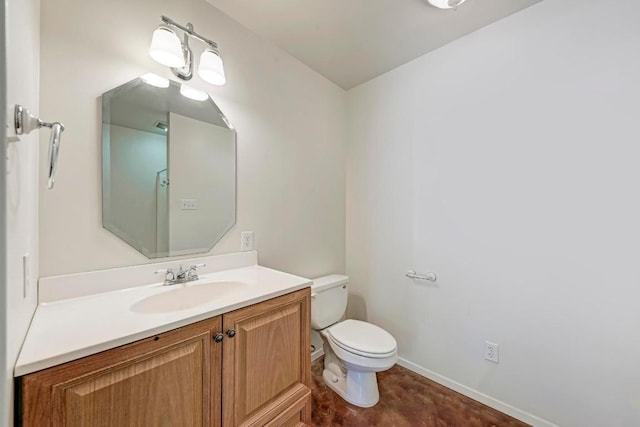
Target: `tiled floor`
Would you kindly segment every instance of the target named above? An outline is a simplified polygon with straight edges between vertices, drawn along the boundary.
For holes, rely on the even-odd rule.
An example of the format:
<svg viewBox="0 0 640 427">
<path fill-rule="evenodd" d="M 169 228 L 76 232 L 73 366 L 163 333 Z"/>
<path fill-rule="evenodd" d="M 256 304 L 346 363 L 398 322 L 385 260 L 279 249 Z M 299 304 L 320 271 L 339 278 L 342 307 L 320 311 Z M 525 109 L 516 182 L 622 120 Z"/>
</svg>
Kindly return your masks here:
<svg viewBox="0 0 640 427">
<path fill-rule="evenodd" d="M 373 408 L 360 408 L 347 403 L 325 385 L 322 379 L 323 363 L 321 359 L 312 364 L 312 420 L 314 426 L 331 427 L 347 426 L 352 427 L 417 427 L 421 426 L 436 427 L 489 427 L 496 426 L 521 427 L 527 425 L 429 380 L 397 365 L 386 372 L 377 373 L 381 400 Z"/>
</svg>

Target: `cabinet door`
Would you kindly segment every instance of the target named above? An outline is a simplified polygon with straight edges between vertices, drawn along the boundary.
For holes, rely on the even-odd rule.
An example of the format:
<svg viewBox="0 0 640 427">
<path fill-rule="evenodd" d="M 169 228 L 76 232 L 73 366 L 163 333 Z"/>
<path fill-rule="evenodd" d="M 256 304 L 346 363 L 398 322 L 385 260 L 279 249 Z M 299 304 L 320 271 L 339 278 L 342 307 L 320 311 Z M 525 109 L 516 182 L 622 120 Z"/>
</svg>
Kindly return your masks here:
<svg viewBox="0 0 640 427">
<path fill-rule="evenodd" d="M 23 426 L 52 426 L 114 427 L 133 426 L 220 426 L 220 379 L 221 345 L 212 339 L 215 333 L 220 332 L 221 318 L 217 317 L 111 350 L 23 377 Z"/>
<path fill-rule="evenodd" d="M 265 427 L 303 427 L 307 425 L 304 421 L 306 418 L 306 410 L 311 407 L 311 395 L 309 394 L 290 406 L 278 416 L 266 424 Z"/>
<path fill-rule="evenodd" d="M 223 349 L 223 426 L 264 426 L 300 402 L 306 402 L 291 415 L 298 413 L 299 422 L 310 423 L 310 361 L 310 288 L 292 293 L 223 315 L 223 328 L 226 334 Z"/>
</svg>

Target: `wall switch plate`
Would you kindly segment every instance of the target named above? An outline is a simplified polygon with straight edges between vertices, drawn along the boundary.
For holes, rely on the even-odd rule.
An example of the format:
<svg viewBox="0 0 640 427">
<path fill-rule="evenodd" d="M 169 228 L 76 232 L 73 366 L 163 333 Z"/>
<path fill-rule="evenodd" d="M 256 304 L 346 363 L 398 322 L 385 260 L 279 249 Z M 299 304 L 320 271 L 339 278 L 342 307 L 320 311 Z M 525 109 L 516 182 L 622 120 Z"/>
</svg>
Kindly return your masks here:
<svg viewBox="0 0 640 427">
<path fill-rule="evenodd" d="M 499 345 L 488 341 L 485 341 L 485 348 L 484 355 L 485 359 L 495 363 L 499 363 Z"/>
<path fill-rule="evenodd" d="M 28 292 L 30 285 L 30 270 L 29 265 L 30 261 L 29 259 L 29 255 L 28 253 L 23 255 L 23 299 L 27 299 Z"/>
<path fill-rule="evenodd" d="M 181 199 L 180 202 L 180 209 L 183 210 L 197 210 L 197 203 L 196 199 Z"/>
<path fill-rule="evenodd" d="M 241 233 L 241 251 L 250 251 L 254 249 L 254 233 L 251 231 L 246 231 Z"/>
</svg>

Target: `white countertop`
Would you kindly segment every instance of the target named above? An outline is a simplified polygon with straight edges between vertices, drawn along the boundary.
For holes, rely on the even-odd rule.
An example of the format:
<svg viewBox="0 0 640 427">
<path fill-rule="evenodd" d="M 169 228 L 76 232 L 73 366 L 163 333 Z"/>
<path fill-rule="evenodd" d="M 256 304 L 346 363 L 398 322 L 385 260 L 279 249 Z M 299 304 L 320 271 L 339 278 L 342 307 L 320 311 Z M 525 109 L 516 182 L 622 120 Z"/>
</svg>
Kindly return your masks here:
<svg viewBox="0 0 640 427">
<path fill-rule="evenodd" d="M 130 310 L 134 304 L 150 296 L 170 291 L 183 285 L 164 286 L 160 283 L 132 287 L 51 302 L 39 303 L 14 370 L 14 376 L 20 376 L 126 344 L 240 308 L 311 286 L 311 280 L 256 265 L 203 274 L 198 281 L 189 282 L 186 287 L 214 281 L 236 281 L 248 285 L 240 291 L 221 296 L 198 306 L 178 311 L 155 314 L 140 313 Z"/>
</svg>

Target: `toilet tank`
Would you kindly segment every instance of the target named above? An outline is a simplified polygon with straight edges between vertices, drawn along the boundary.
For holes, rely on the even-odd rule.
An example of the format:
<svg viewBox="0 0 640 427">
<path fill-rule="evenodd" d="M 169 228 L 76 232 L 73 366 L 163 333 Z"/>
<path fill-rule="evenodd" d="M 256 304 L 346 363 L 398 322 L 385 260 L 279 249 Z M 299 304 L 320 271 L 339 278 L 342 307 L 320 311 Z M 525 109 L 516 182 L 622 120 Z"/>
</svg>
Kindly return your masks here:
<svg viewBox="0 0 640 427">
<path fill-rule="evenodd" d="M 348 296 L 348 277 L 343 275 L 330 275 L 319 278 L 313 280 L 313 284 L 311 288 L 312 299 L 311 300 L 311 325 L 314 330 L 318 330 L 323 329 L 341 320 L 346 311 Z"/>
</svg>

